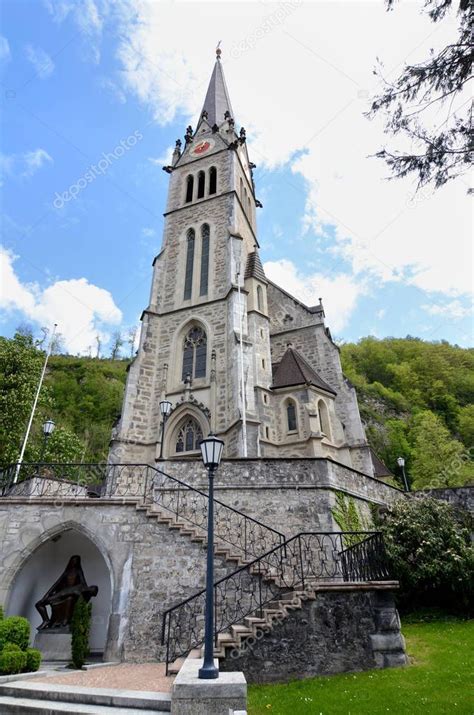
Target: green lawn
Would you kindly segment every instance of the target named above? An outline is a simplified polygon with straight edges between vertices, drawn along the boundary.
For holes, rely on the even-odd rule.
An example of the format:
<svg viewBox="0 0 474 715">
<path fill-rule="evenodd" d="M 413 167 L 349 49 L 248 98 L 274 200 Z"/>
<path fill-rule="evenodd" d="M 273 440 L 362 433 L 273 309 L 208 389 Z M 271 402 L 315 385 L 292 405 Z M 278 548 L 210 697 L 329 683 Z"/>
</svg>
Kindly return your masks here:
<svg viewBox="0 0 474 715">
<path fill-rule="evenodd" d="M 375 715 L 388 713 L 414 715 L 421 713 L 428 715 L 474 714 L 473 672 L 474 668 L 474 621 L 446 620 L 442 621 L 406 624 L 403 629 L 411 665 L 405 667 L 352 674 L 328 676 L 276 685 L 249 686 L 249 715 L 341 715 Z"/>
</svg>

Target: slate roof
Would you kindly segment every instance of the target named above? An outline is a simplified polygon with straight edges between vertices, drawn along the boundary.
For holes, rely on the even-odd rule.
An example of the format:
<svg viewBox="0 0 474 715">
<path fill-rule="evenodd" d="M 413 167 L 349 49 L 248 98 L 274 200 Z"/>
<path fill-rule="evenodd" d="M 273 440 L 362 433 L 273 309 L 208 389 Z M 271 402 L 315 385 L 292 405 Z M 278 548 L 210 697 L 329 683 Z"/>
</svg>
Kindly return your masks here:
<svg viewBox="0 0 474 715">
<path fill-rule="evenodd" d="M 266 278 L 260 258 L 259 254 L 256 250 L 248 255 L 245 271 L 244 278 L 255 278 L 266 283 L 267 282 Z"/>
<path fill-rule="evenodd" d="M 304 359 L 297 351 L 290 347 L 286 351 L 279 363 L 273 365 L 273 383 L 272 388 L 289 387 L 304 384 L 312 385 L 335 395 L 336 393 L 316 372 Z"/>
<path fill-rule="evenodd" d="M 218 56 L 215 64 L 208 88 L 202 111 L 207 111 L 208 115 L 208 121 L 211 126 L 215 124 L 220 125 L 224 120 L 224 115 L 227 110 L 233 118 L 234 116 L 223 72 L 221 61 Z"/>
<path fill-rule="evenodd" d="M 386 466 L 383 461 L 379 458 L 375 452 L 372 449 L 370 450 L 371 458 L 374 470 L 374 476 L 377 478 L 381 478 L 391 476 L 393 476 L 389 469 Z"/>
</svg>

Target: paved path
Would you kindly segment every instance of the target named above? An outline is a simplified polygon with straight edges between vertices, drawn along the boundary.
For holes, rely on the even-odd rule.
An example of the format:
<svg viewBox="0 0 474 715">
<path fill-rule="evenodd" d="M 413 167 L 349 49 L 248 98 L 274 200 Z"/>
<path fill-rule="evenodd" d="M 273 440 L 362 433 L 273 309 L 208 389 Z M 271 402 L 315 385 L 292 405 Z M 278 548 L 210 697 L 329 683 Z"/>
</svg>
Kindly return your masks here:
<svg viewBox="0 0 474 715">
<path fill-rule="evenodd" d="M 145 691 L 170 692 L 175 676 L 165 676 L 165 664 L 157 663 L 137 664 L 124 663 L 111 666 L 98 667 L 87 671 L 74 671 L 69 673 L 39 676 L 30 680 L 36 682 L 58 683 L 64 685 L 70 685 L 97 688 L 137 690 Z"/>
</svg>

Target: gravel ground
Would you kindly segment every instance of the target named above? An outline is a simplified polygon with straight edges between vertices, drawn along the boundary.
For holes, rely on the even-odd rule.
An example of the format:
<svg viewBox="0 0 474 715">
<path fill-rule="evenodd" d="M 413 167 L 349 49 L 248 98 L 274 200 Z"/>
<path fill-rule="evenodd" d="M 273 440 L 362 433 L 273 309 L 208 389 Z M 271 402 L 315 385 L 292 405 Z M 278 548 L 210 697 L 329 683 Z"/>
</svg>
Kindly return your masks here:
<svg viewBox="0 0 474 715">
<path fill-rule="evenodd" d="M 170 692 L 175 676 L 165 676 L 165 665 L 160 663 L 154 664 L 131 664 L 125 663 L 86 671 L 78 671 L 62 674 L 58 674 L 30 679 L 39 682 L 44 682 L 95 688 L 102 688 L 165 692 Z"/>
</svg>

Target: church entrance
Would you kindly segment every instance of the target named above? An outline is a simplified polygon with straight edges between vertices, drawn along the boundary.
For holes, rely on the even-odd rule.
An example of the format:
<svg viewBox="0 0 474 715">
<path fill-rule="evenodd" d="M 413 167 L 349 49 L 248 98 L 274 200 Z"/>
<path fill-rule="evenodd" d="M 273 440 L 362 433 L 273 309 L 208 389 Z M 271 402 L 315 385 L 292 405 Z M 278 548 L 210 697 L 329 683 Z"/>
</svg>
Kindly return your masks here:
<svg viewBox="0 0 474 715">
<path fill-rule="evenodd" d="M 90 641 L 91 653 L 100 654 L 104 652 L 111 609 L 111 575 L 105 559 L 98 548 L 86 534 L 71 527 L 53 536 L 37 548 L 21 565 L 13 582 L 7 603 L 6 614 L 24 616 L 30 621 L 32 644 L 42 619 L 35 605 L 42 600 L 54 584 L 65 574 L 74 556 L 80 556 L 80 566 L 87 586 L 98 586 L 97 595 L 91 598 L 92 614 Z M 47 614 L 51 613 L 51 606 L 49 605 Z"/>
</svg>

